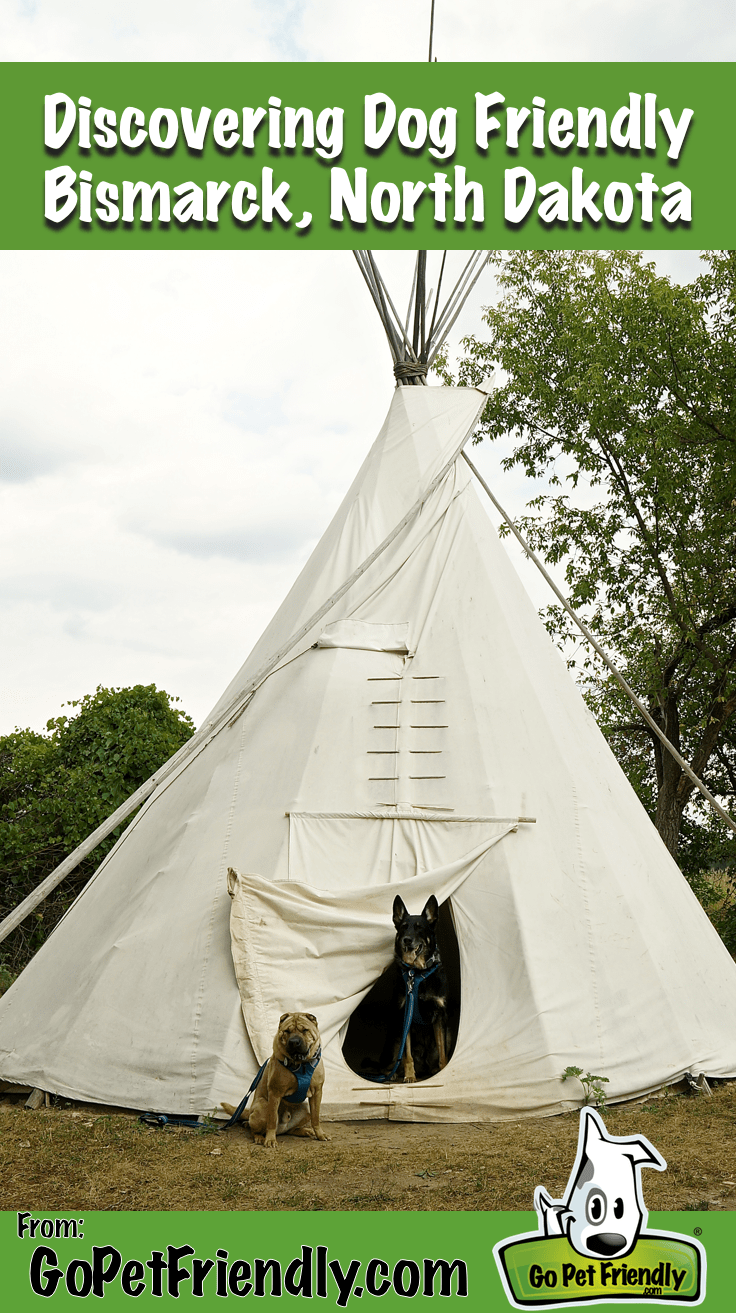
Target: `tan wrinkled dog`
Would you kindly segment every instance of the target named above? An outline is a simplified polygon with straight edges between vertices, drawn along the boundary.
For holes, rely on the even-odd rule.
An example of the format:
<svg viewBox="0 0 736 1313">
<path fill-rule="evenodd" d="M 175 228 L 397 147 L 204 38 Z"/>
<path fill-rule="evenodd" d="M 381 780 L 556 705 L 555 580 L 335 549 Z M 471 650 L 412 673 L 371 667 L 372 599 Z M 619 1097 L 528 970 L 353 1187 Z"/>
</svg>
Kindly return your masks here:
<svg viewBox="0 0 736 1313">
<path fill-rule="evenodd" d="M 272 1054 L 254 1094 L 254 1100 L 250 1112 L 244 1111 L 240 1120 L 247 1118 L 255 1143 L 271 1148 L 277 1147 L 277 1135 L 288 1134 L 325 1141 L 330 1138 L 321 1128 L 319 1118 L 324 1078 L 324 1067 L 321 1055 L 321 1042 L 316 1019 L 313 1014 L 295 1012 L 282 1014 L 274 1042 Z M 236 1109 L 223 1102 L 222 1106 L 231 1116 Z M 299 1097 L 298 1101 L 289 1101 L 289 1096 Z M 305 1124 L 309 1115 L 311 1126 Z"/>
</svg>

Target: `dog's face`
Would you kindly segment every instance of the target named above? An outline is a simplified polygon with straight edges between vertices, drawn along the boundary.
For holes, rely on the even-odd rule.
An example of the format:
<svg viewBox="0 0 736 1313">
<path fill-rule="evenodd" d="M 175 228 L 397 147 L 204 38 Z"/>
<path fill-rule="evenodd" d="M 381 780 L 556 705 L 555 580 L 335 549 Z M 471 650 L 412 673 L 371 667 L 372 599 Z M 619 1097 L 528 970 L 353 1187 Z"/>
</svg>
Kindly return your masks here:
<svg viewBox="0 0 736 1313">
<path fill-rule="evenodd" d="M 439 912 L 437 900 L 433 894 L 429 899 L 420 915 L 410 915 L 400 897 L 396 896 L 393 907 L 393 919 L 396 929 L 395 956 L 403 965 L 412 966 L 423 971 L 436 950 L 436 930 Z"/>
<path fill-rule="evenodd" d="M 634 1246 L 646 1217 L 642 1196 L 639 1167 L 645 1164 L 661 1170 L 665 1162 L 644 1137 L 609 1137 L 602 1120 L 590 1109 L 584 1109 L 584 1142 L 576 1176 L 566 1200 L 568 1207 L 567 1233 L 572 1246 L 580 1255 L 621 1258 L 629 1254 Z"/>
<path fill-rule="evenodd" d="M 313 1057 L 320 1047 L 320 1035 L 315 1015 L 296 1012 L 281 1015 L 274 1047 L 276 1055 L 296 1063 Z"/>
</svg>

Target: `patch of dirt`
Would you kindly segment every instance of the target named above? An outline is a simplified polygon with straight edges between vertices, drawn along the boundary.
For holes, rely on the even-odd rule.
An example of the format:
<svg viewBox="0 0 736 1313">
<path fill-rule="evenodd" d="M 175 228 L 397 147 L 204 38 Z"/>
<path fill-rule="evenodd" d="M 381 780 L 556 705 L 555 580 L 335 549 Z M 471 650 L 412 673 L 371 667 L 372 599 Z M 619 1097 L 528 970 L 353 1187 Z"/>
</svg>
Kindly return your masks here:
<svg viewBox="0 0 736 1313">
<path fill-rule="evenodd" d="M 391 1122 L 325 1123 L 330 1143 L 280 1137 L 277 1151 L 255 1146 L 245 1128 L 193 1130 L 174 1127 L 152 1129 L 139 1122 L 135 1114 L 65 1103 L 32 1111 L 24 1109 L 24 1095 L 0 1097 L 0 1208 L 8 1210 L 531 1210 L 534 1187 L 543 1184 L 556 1199 L 562 1194 L 576 1153 L 578 1114 L 516 1122 L 439 1126 Z M 717 1085 L 711 1098 L 669 1093 L 646 1102 L 609 1107 L 603 1114 L 610 1134 L 644 1134 L 668 1161 L 666 1173 L 643 1169 L 644 1197 L 650 1211 L 736 1209 L 736 1081 Z"/>
</svg>

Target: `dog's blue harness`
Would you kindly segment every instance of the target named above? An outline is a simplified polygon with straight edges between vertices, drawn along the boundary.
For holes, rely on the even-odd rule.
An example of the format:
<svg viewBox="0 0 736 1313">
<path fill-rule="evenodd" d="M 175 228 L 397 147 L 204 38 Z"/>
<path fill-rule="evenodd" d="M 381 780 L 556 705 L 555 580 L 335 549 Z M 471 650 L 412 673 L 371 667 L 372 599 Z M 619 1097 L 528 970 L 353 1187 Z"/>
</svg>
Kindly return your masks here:
<svg viewBox="0 0 736 1313">
<path fill-rule="evenodd" d="M 302 1061 L 297 1067 L 293 1067 L 286 1059 L 281 1059 L 282 1064 L 294 1075 L 297 1081 L 297 1088 L 294 1093 L 284 1096 L 285 1101 L 295 1104 L 302 1103 L 306 1100 L 314 1072 L 321 1058 L 321 1047 L 314 1057 Z"/>
<path fill-rule="evenodd" d="M 418 991 L 415 992 L 415 985 L 421 984 L 439 968 L 440 964 L 439 960 L 425 969 L 420 969 L 398 962 L 405 985 L 404 1018 L 403 1031 L 398 1055 L 390 1073 L 373 1076 L 367 1076 L 366 1079 L 382 1083 L 392 1080 L 403 1057 L 410 1028 L 414 1021 L 424 1024 L 419 1008 Z"/>
<path fill-rule="evenodd" d="M 314 1057 L 304 1060 L 296 1067 L 291 1066 L 287 1059 L 278 1060 L 295 1076 L 297 1083 L 296 1091 L 290 1095 L 284 1096 L 284 1100 L 296 1104 L 302 1103 L 306 1100 L 313 1075 L 321 1058 L 321 1047 Z M 268 1058 L 261 1066 L 248 1090 L 240 1103 L 230 1118 L 224 1125 L 223 1129 L 228 1129 L 239 1120 L 251 1095 L 256 1089 L 260 1082 L 269 1060 Z"/>
</svg>

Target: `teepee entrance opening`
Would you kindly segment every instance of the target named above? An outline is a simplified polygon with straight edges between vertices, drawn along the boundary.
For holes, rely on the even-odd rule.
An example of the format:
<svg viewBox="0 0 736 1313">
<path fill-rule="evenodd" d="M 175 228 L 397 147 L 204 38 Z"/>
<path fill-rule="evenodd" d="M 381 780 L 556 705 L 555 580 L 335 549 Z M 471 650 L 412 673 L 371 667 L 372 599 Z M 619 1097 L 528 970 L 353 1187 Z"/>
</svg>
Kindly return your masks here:
<svg viewBox="0 0 736 1313">
<path fill-rule="evenodd" d="M 370 1077 L 390 1071 L 395 1059 L 395 1036 L 397 1029 L 396 1007 L 390 973 L 386 972 L 381 975 L 351 1016 L 341 1051 L 346 1063 L 357 1075 Z M 461 980 L 459 948 L 450 901 L 441 904 L 437 934 L 438 947 L 447 982 L 447 1059 L 451 1060 L 458 1033 L 461 1004 Z M 412 1026 L 412 1047 L 418 1083 L 437 1075 L 440 1066 L 430 1026 Z M 401 1080 L 398 1072 L 394 1079 Z"/>
</svg>

